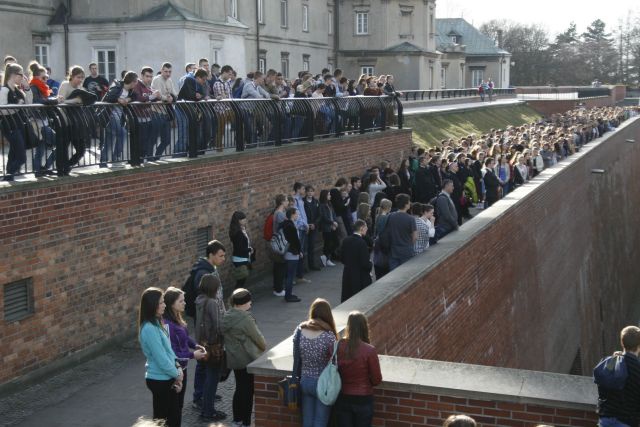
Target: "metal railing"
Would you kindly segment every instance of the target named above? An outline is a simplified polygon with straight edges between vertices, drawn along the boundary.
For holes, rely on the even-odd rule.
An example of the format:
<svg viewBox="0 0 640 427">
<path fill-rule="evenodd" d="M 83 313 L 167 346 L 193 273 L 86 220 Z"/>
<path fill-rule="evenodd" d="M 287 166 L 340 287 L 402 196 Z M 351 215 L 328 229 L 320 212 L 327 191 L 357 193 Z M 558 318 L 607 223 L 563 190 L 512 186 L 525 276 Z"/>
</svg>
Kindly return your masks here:
<svg viewBox="0 0 640 427">
<path fill-rule="evenodd" d="M 126 162 L 133 166 L 167 157 L 196 157 L 204 154 L 233 149 L 237 151 L 270 145 L 279 146 L 286 143 L 375 131 L 383 131 L 392 126 L 402 127 L 402 104 L 397 97 L 356 96 L 340 98 L 289 98 L 276 101 L 254 99 L 165 103 L 131 103 L 127 106 L 99 103 L 89 106 L 68 105 L 46 106 L 37 104 L 0 106 L 0 174 L 7 178 L 25 173 L 67 175 L 73 167 L 93 166 L 108 167 Z"/>
<path fill-rule="evenodd" d="M 541 87 L 517 87 L 516 90 L 518 97 L 525 100 L 529 99 L 540 100 L 571 100 L 607 96 L 611 96 L 611 89 L 608 87 L 601 87 L 579 86 L 575 87 L 565 86 L 559 87 L 543 86 Z"/>
<path fill-rule="evenodd" d="M 479 97 L 480 95 L 477 88 L 464 88 L 462 89 L 451 89 L 429 90 L 402 90 L 402 96 L 405 101 L 418 101 L 433 100 L 453 98 L 474 97 Z M 494 88 L 492 94 L 494 96 L 515 95 L 515 89 L 511 88 Z"/>
</svg>

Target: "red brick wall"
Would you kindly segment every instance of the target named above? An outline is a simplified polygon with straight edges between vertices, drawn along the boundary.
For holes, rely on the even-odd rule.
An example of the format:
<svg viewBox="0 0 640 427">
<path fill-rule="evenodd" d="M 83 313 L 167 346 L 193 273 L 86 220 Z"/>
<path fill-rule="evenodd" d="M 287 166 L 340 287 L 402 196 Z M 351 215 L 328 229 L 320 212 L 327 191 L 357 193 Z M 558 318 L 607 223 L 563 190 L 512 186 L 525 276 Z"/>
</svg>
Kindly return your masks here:
<svg viewBox="0 0 640 427">
<path fill-rule="evenodd" d="M 481 425 L 520 427 L 533 426 L 540 423 L 555 425 L 594 426 L 597 422 L 597 416 L 593 410 L 579 410 L 494 400 L 483 400 L 461 397 L 456 397 L 439 394 L 431 394 L 385 389 L 384 384 L 375 390 L 374 405 L 374 427 L 440 426 L 447 417 L 453 414 L 466 414 L 472 417 Z M 301 418 L 298 412 L 283 407 L 277 396 L 277 384 L 274 377 L 255 376 L 255 384 L 256 426 L 265 427 L 300 427 Z"/>
<path fill-rule="evenodd" d="M 599 97 L 577 100 L 528 100 L 527 104 L 540 113 L 547 116 L 558 113 L 563 113 L 576 107 L 580 104 L 584 105 L 588 108 L 599 107 L 613 105 L 617 102 L 614 97 L 603 96 L 605 97 Z"/>
<path fill-rule="evenodd" d="M 562 373 L 568 374 L 579 348 L 582 356 L 579 365 L 587 376 L 600 357 L 619 347 L 617 335 L 623 325 L 637 323 L 637 310 L 632 302 L 638 301 L 637 279 L 640 273 L 640 217 L 637 213 L 640 196 L 640 120 L 636 120 L 562 169 L 527 195 L 527 189 L 519 189 L 511 197 L 519 199 L 516 203 L 504 201 L 484 213 L 486 226 L 479 217 L 466 227 L 485 227 L 474 231 L 466 228 L 442 241 L 451 252 L 442 260 L 435 262 L 442 254 L 434 249 L 411 263 L 426 265 L 434 259 L 435 264 L 369 316 L 373 342 L 382 354 Z M 604 175 L 591 174 L 594 168 L 606 170 Z M 625 143 L 626 138 L 635 138 L 636 144 Z M 500 216 L 500 205 L 506 206 Z"/>
<path fill-rule="evenodd" d="M 181 286 L 196 256 L 196 228 L 213 225 L 214 237 L 221 240 L 231 249 L 227 236 L 228 224 L 233 210 L 243 210 L 248 214 L 250 233 L 258 252 L 257 273 L 265 273 L 270 267 L 262 241 L 263 222 L 278 192 L 290 193 L 295 180 L 327 189 L 339 177 L 361 174 L 368 165 L 387 159 L 395 164 L 408 155 L 411 143 L 410 130 L 361 135 L 337 140 L 329 139 L 275 149 L 264 149 L 194 160 L 185 163 L 148 167 L 83 177 L 58 179 L 50 183 L 24 184 L 0 188 L 0 286 L 24 278 L 32 277 L 35 302 L 35 314 L 21 321 L 4 323 L 3 303 L 0 306 L 0 383 L 30 372 L 52 361 L 133 329 L 135 314 L 141 291 L 148 286 Z M 227 287 L 234 286 L 225 268 L 223 279 Z"/>
</svg>

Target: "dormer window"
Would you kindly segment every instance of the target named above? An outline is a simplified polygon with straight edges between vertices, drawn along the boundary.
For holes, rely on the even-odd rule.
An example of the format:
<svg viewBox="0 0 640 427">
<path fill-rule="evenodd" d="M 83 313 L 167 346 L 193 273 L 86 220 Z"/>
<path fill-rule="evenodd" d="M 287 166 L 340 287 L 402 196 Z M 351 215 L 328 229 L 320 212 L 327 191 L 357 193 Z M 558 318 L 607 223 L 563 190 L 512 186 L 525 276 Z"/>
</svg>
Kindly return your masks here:
<svg viewBox="0 0 640 427">
<path fill-rule="evenodd" d="M 450 38 L 451 42 L 455 44 L 459 43 L 458 42 L 458 36 L 456 35 L 451 35 Z"/>
</svg>

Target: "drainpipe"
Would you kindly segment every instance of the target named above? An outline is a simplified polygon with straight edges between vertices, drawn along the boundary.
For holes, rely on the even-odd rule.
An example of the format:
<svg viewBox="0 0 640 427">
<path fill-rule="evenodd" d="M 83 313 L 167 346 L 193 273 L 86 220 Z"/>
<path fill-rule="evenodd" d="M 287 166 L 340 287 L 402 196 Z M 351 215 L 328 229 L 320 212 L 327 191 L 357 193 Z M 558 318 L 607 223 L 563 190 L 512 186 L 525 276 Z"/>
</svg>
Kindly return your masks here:
<svg viewBox="0 0 640 427">
<path fill-rule="evenodd" d="M 70 17 L 72 13 L 72 0 L 66 0 L 66 12 L 64 18 L 64 22 L 63 26 L 64 32 L 64 44 L 65 66 L 65 73 L 69 69 L 70 65 L 69 58 L 69 29 L 68 22 Z"/>
<path fill-rule="evenodd" d="M 339 0 L 334 0 L 334 9 L 333 20 L 334 20 L 333 24 L 334 48 L 335 68 L 339 68 L 338 49 L 339 51 Z"/>
<path fill-rule="evenodd" d="M 259 10 L 258 11 L 259 4 L 259 0 L 255 0 L 256 20 L 256 70 L 260 69 L 260 33 Z"/>
</svg>

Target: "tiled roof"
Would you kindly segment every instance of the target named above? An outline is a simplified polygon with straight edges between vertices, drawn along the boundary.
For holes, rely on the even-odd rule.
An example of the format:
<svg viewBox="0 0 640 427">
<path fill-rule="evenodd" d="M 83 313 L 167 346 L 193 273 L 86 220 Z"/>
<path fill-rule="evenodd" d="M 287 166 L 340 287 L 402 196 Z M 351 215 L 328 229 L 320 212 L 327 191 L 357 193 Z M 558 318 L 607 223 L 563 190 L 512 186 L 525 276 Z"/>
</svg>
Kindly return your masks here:
<svg viewBox="0 0 640 427">
<path fill-rule="evenodd" d="M 480 55 L 499 55 L 510 54 L 506 51 L 497 47 L 494 41 L 490 38 L 483 34 L 477 29 L 462 18 L 446 18 L 442 19 L 436 19 L 436 36 L 437 50 L 444 51 L 450 50 L 453 45 L 448 35 L 455 34 L 460 37 L 459 44 L 466 46 L 465 52 L 467 56 Z"/>
</svg>

